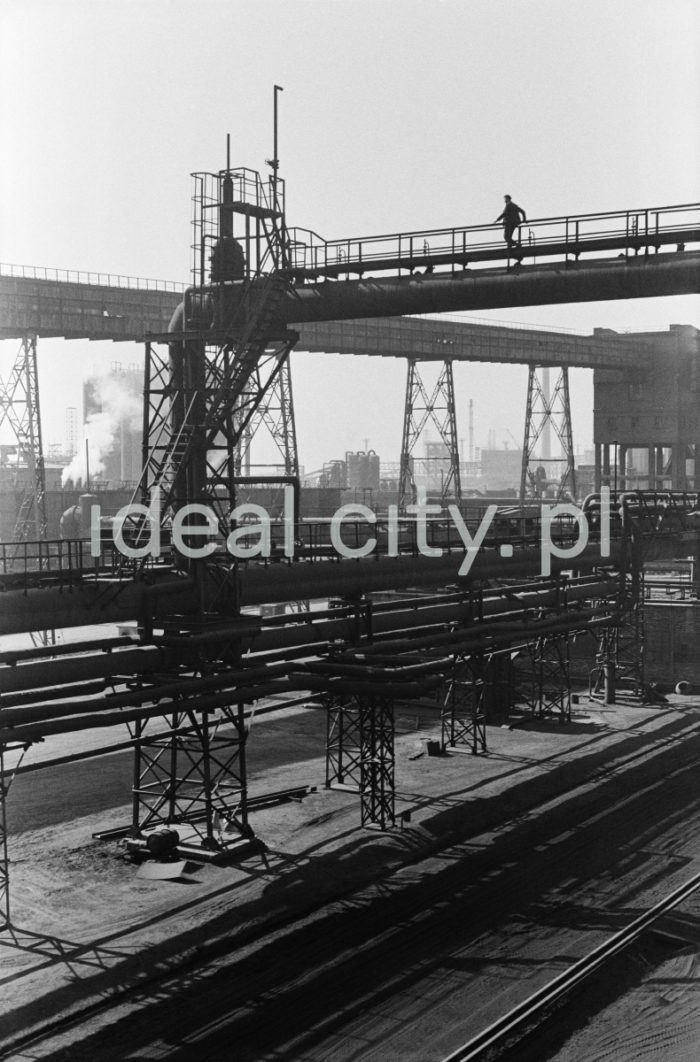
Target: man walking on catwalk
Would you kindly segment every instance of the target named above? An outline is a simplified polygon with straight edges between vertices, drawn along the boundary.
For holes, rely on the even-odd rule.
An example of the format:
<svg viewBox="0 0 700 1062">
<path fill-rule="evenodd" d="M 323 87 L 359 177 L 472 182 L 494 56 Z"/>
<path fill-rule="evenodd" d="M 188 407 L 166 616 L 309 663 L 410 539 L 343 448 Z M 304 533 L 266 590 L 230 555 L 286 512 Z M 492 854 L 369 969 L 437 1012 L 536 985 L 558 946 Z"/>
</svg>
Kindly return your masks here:
<svg viewBox="0 0 700 1062">
<path fill-rule="evenodd" d="M 509 248 L 515 247 L 517 242 L 513 240 L 514 231 L 519 227 L 521 223 L 527 221 L 525 211 L 512 201 L 510 195 L 504 195 L 505 207 L 494 223 L 503 220 L 504 236 L 506 242 Z"/>
</svg>

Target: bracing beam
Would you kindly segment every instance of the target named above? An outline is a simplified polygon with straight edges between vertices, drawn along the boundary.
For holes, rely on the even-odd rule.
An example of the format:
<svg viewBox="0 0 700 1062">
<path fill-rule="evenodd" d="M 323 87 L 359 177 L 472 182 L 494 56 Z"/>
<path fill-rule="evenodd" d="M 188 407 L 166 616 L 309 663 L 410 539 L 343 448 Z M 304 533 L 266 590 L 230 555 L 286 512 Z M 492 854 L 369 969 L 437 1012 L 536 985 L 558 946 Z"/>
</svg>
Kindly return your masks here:
<svg viewBox="0 0 700 1062">
<path fill-rule="evenodd" d="M 461 502 L 461 487 L 455 397 L 452 360 L 445 360 L 431 392 L 427 389 L 415 358 L 407 361 L 407 378 L 400 467 L 399 498 L 399 511 L 405 512 L 407 505 L 415 501 L 419 487 L 423 487 L 430 493 L 438 495 L 443 503 L 450 499 Z M 438 432 L 439 442 L 425 445 L 434 449 L 434 453 L 427 452 L 424 458 L 417 458 L 416 449 L 425 429 L 432 425 Z"/>
<path fill-rule="evenodd" d="M 521 472 L 520 496 L 521 504 L 528 497 L 541 497 L 554 484 L 556 501 L 567 495 L 573 499 L 576 495 L 576 486 L 568 374 L 568 367 L 561 367 L 554 388 L 550 389 L 550 369 L 546 366 L 540 366 L 530 363 L 529 368 L 524 437 Z M 552 454 L 552 431 L 558 443 L 557 454 Z M 557 470 L 556 474 L 551 470 L 554 465 Z"/>
<path fill-rule="evenodd" d="M 485 654 L 455 654 L 453 668 L 442 710 L 442 747 L 461 751 L 466 748 L 474 755 L 487 752 L 485 703 L 487 686 Z"/>
<path fill-rule="evenodd" d="M 25 333 L 7 380 L 0 377 L 0 430 L 6 424 L 10 426 L 16 446 L 17 471 L 23 482 L 23 491 L 17 511 L 13 538 L 14 542 L 46 539 L 47 523 L 45 501 L 45 473 L 42 440 L 37 361 L 37 338 L 35 333 Z"/>
<path fill-rule="evenodd" d="M 1 742 L 0 747 L 0 931 L 9 928 L 11 924 L 10 909 L 10 884 L 9 861 L 7 834 L 7 814 L 6 805 L 12 779 L 24 756 L 27 746 L 13 742 L 7 743 Z M 11 772 L 8 772 L 5 759 L 7 753 L 20 751 L 20 756 Z"/>
<path fill-rule="evenodd" d="M 639 576 L 639 593 L 632 599 L 630 608 L 622 614 L 616 624 L 603 629 L 599 635 L 595 664 L 591 672 L 589 687 L 590 696 L 607 704 L 615 704 L 620 691 L 624 690 L 626 694 L 636 698 L 643 698 L 647 692 L 645 680 L 644 655 L 645 633 L 643 575 Z"/>
<path fill-rule="evenodd" d="M 288 476 L 299 476 L 299 466 L 290 361 L 286 355 L 281 362 L 268 390 L 264 391 L 263 384 L 258 371 L 257 387 L 265 394 L 249 423 L 249 428 L 239 442 L 237 462 L 239 472 L 249 475 L 252 467 L 259 467 L 251 464 L 251 452 L 253 441 L 261 434 L 266 433 L 275 445 L 280 456 L 284 474 Z"/>
<path fill-rule="evenodd" d="M 235 843 L 251 836 L 248 820 L 245 750 L 246 732 L 242 705 L 233 705 L 214 714 L 189 710 L 175 713 L 165 719 L 141 719 L 130 725 L 130 732 L 135 744 L 132 814 L 132 836 L 139 837 L 150 830 L 166 827 L 184 827 L 190 834 L 189 842 L 210 850 L 225 850 Z M 149 734 L 156 726 L 157 734 Z"/>
<path fill-rule="evenodd" d="M 395 824 L 394 701 L 390 694 L 362 694 L 324 695 L 324 701 L 328 715 L 326 769 L 326 787 L 348 789 L 360 794 L 362 826 L 384 830 Z"/>
</svg>

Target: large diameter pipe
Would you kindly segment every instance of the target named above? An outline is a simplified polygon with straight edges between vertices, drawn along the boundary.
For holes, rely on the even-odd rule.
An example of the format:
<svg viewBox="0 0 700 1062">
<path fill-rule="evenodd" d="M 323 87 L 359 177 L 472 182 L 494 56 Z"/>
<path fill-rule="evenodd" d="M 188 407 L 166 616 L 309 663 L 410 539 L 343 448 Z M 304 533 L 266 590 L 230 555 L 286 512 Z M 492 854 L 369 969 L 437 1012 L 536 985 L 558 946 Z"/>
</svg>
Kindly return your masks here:
<svg viewBox="0 0 700 1062">
<path fill-rule="evenodd" d="M 405 590 L 413 587 L 458 585 L 466 589 L 475 581 L 488 578 L 511 579 L 539 575 L 540 555 L 537 549 L 515 551 L 513 558 L 502 558 L 493 550 L 481 549 L 467 577 L 458 576 L 465 555 L 459 550 L 438 558 L 402 555 L 395 558 L 376 555 L 367 558 L 305 563 L 239 566 L 240 605 L 246 606 L 339 596 L 352 596 L 384 590 Z M 163 587 L 135 581 L 121 583 L 116 589 L 88 583 L 77 592 L 67 593 L 57 588 L 41 588 L 3 592 L 0 601 L 0 635 L 55 628 L 134 621 L 148 614 L 155 620 L 169 613 L 192 613 L 199 604 L 192 580 L 171 580 Z M 610 558 L 601 558 L 597 546 L 590 546 L 570 561 L 552 557 L 552 570 L 555 574 L 563 570 L 589 571 L 602 566 L 616 566 L 620 555 L 620 543 L 613 541 Z"/>
<path fill-rule="evenodd" d="M 47 685 L 55 686 L 65 683 L 72 683 L 80 679 L 87 681 L 98 678 L 133 677 L 171 668 L 181 663 L 181 655 L 171 649 L 150 646 L 88 656 L 69 657 L 24 664 L 14 667 L 0 668 L 0 694 L 40 688 Z"/>
<path fill-rule="evenodd" d="M 0 743 L 37 741 L 48 735 L 71 732 L 94 727 L 105 727 L 162 716 L 199 714 L 229 707 L 234 704 L 251 703 L 265 696 L 302 690 L 322 693 L 326 692 L 375 694 L 405 699 L 414 699 L 441 681 L 441 675 L 425 675 L 420 678 L 408 678 L 404 681 L 399 677 L 392 681 L 376 682 L 344 678 L 328 678 L 310 674 L 298 674 L 250 686 L 244 686 L 234 690 L 198 695 L 195 702 L 164 701 L 155 706 L 136 709 L 124 708 L 116 711 L 108 704 L 65 718 L 54 718 L 4 726 L 0 714 Z"/>
<path fill-rule="evenodd" d="M 0 742 L 33 742 L 51 734 L 65 733 L 88 728 L 110 726 L 164 715 L 198 713 L 227 707 L 234 703 L 249 703 L 274 693 L 304 690 L 326 692 L 375 694 L 408 699 L 418 696 L 434 682 L 427 674 L 419 680 L 380 682 L 363 681 L 344 677 L 333 678 L 291 671 L 288 677 L 230 690 L 198 694 L 195 703 L 186 704 L 181 701 L 162 701 L 157 706 L 135 709 L 123 708 L 115 711 L 108 701 L 68 718 L 52 718 L 11 726 L 3 726 L 0 712 Z M 601 615 L 591 609 L 576 614 L 528 623 L 502 624 L 498 630 L 492 630 L 487 641 L 465 639 L 465 631 L 444 632 L 421 642 L 420 648 L 437 648 L 444 652 L 449 647 L 462 652 L 521 645 L 544 633 L 561 634 L 593 629 L 616 622 L 616 613 Z M 415 640 L 406 639 L 407 646 L 415 649 Z"/>
<path fill-rule="evenodd" d="M 132 708 L 153 701 L 163 702 L 177 694 L 181 710 L 185 705 L 184 698 L 197 698 L 197 705 L 205 704 L 210 693 L 221 694 L 233 700 L 240 699 L 240 688 L 257 689 L 288 675 L 290 669 L 301 668 L 308 674 L 319 671 L 332 672 L 333 679 L 353 673 L 364 679 L 391 682 L 442 667 L 443 660 L 417 663 L 395 661 L 392 667 L 370 667 L 326 661 L 316 664 L 298 665 L 291 659 L 277 664 L 261 661 L 255 666 L 237 671 L 230 670 L 202 678 L 184 677 L 176 681 L 110 695 L 91 701 L 34 704 L 0 709 L 0 724 L 8 727 L 61 717 Z M 352 652 L 367 654 L 398 650 L 454 645 L 464 652 L 468 646 L 483 650 L 505 639 L 535 637 L 539 634 L 586 628 L 610 621 L 610 613 L 602 614 L 599 609 L 589 608 L 534 619 L 527 615 L 514 615 L 455 628 L 446 626 L 425 630 L 410 623 L 402 628 L 394 616 L 393 638 Z"/>
<path fill-rule="evenodd" d="M 289 565 L 250 566 L 239 570 L 240 600 L 243 606 L 336 596 L 348 596 L 385 590 L 399 590 L 417 586 L 443 586 L 457 584 L 466 588 L 473 582 L 491 578 L 508 579 L 523 576 L 537 576 L 542 568 L 539 550 L 517 550 L 511 558 L 501 558 L 495 550 L 482 549 L 475 559 L 467 576 L 460 576 L 459 571 L 464 559 L 464 553 L 456 551 L 439 557 L 411 556 L 386 557 L 376 554 L 365 558 L 335 562 L 330 561 L 307 565 L 300 563 Z M 577 557 L 569 559 L 552 558 L 552 571 L 556 573 L 567 570 L 587 571 L 596 567 L 614 565 L 619 555 L 619 544 L 612 543 L 612 557 L 602 559 L 598 546 L 588 546 Z"/>
<path fill-rule="evenodd" d="M 397 603 L 397 608 L 391 611 L 373 611 L 371 619 L 361 630 L 377 637 L 402 629 L 412 628 L 418 632 L 457 623 L 465 629 L 471 622 L 475 629 L 491 617 L 517 616 L 537 609 L 553 607 L 556 603 L 556 590 L 545 589 L 538 592 L 532 591 L 517 601 L 504 595 L 486 596 L 482 603 L 481 618 L 472 616 L 472 607 L 466 602 L 452 602 L 442 607 L 435 605 L 425 608 L 418 604 L 410 607 L 407 602 Z M 310 652 L 333 641 L 353 641 L 356 635 L 357 625 L 354 617 L 348 617 L 313 619 L 314 613 L 301 613 L 294 617 L 287 617 L 288 621 L 284 626 L 263 627 L 252 640 L 251 649 L 253 653 L 308 648 Z M 612 578 L 573 586 L 567 588 L 567 601 L 571 603 L 594 599 L 608 599 L 617 595 L 620 580 Z"/>
<path fill-rule="evenodd" d="M 700 252 L 656 254 L 649 258 L 643 256 L 525 266 L 509 270 L 487 269 L 451 273 L 327 282 L 297 287 L 288 293 L 280 311 L 285 323 L 293 326 L 304 322 L 521 306 L 624 299 L 700 292 Z"/>
<path fill-rule="evenodd" d="M 79 710 L 77 705 L 64 704 L 66 698 L 78 692 L 84 705 L 86 696 L 102 693 L 109 676 L 129 674 L 147 675 L 155 670 L 166 669 L 181 661 L 179 654 L 172 650 L 166 653 L 159 647 L 144 647 L 107 654 L 103 653 L 25 663 L 18 667 L 0 669 L 0 715 L 5 724 L 15 719 L 10 710 L 43 699 L 47 701 L 64 699 L 59 711 L 64 715 Z M 482 599 L 479 618 L 473 617 L 470 602 L 452 601 L 444 606 L 433 604 L 424 608 L 419 598 L 413 605 L 398 601 L 395 608 L 372 613 L 371 632 L 374 637 L 412 629 L 417 634 L 459 623 L 461 631 L 473 629 L 487 635 L 490 619 L 512 617 L 555 606 L 558 593 L 556 587 L 546 585 L 542 587 L 523 587 L 517 597 L 494 592 Z M 353 641 L 357 632 L 354 616 L 313 620 L 313 613 L 288 616 L 286 624 L 261 630 L 252 640 L 251 647 L 254 654 L 305 647 L 310 652 L 323 650 L 330 641 Z M 175 684 L 164 684 L 157 688 L 158 696 L 165 697 L 177 691 L 183 694 L 231 685 L 238 681 L 250 682 L 256 678 L 268 677 L 276 669 L 268 664 L 260 675 L 249 668 L 239 673 L 229 671 L 199 679 L 184 677 Z M 584 579 L 566 584 L 568 604 L 584 600 L 609 598 L 617 593 L 617 579 Z M 153 686 L 112 696 L 108 700 L 113 708 L 141 703 L 154 696 Z M 102 678 L 97 686 L 90 685 L 89 679 Z M 79 688 L 74 683 L 80 677 L 86 684 Z M 80 645 L 84 653 L 89 649 L 89 642 Z M 215 640 L 221 631 L 211 634 Z"/>
<path fill-rule="evenodd" d="M 61 716 L 77 715 L 98 708 L 116 709 L 133 707 L 174 697 L 185 698 L 211 693 L 230 692 L 238 688 L 284 676 L 288 670 L 288 665 L 279 663 L 263 663 L 240 671 L 229 670 L 203 677 L 180 676 L 177 680 L 129 690 L 123 693 L 114 693 L 91 701 L 83 698 L 77 701 L 65 701 L 53 704 L 50 697 L 47 703 L 41 703 L 42 692 L 31 705 L 0 707 L 0 721 L 4 726 Z"/>
<path fill-rule="evenodd" d="M 172 578 L 173 573 L 166 571 L 163 579 L 150 584 L 139 580 L 103 583 L 87 581 L 77 589 L 67 591 L 61 587 L 42 587 L 1 591 L 0 596 L 0 635 L 101 624 L 113 624 L 138 620 L 145 614 L 162 615 L 169 613 L 193 613 L 197 606 L 193 580 L 186 578 Z"/>
</svg>

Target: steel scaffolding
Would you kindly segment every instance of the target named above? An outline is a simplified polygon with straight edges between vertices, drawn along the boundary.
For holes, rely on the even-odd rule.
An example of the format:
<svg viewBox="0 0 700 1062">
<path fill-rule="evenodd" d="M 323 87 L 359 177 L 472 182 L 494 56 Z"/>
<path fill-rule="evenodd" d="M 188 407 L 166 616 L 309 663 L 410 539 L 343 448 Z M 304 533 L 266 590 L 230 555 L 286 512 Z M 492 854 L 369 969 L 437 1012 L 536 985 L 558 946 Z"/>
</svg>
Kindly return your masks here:
<svg viewBox="0 0 700 1062">
<path fill-rule="evenodd" d="M 425 460 L 426 471 L 430 472 L 430 462 L 447 464 L 447 473 L 443 473 L 439 490 L 440 498 L 443 503 L 449 498 L 461 502 L 461 486 L 455 398 L 452 360 L 445 360 L 433 389 L 429 394 L 419 370 L 417 359 L 409 359 L 407 363 L 407 378 L 399 479 L 399 511 L 405 512 L 407 505 L 415 501 L 417 494 L 416 470 L 419 461 Z M 444 452 L 437 458 L 418 459 L 415 454 L 415 448 L 425 428 L 431 424 L 437 429 Z"/>
<path fill-rule="evenodd" d="M 7 838 L 7 816 L 6 803 L 13 777 L 20 764 L 27 746 L 16 742 L 2 743 L 0 745 L 0 931 L 9 928 L 11 924 L 10 907 L 10 885 L 9 860 Z M 6 768 L 5 757 L 8 752 L 19 752 L 20 756 L 12 771 L 8 772 Z"/>
<path fill-rule="evenodd" d="M 487 751 L 486 734 L 486 712 L 485 708 L 487 684 L 487 660 L 484 653 L 455 655 L 450 679 L 441 715 L 442 733 L 442 747 L 462 751 L 465 747 L 474 755 Z"/>
<path fill-rule="evenodd" d="M 42 440 L 37 361 L 37 338 L 35 333 L 25 333 L 7 380 L 0 378 L 0 429 L 6 422 L 10 426 L 16 443 L 18 463 L 16 468 L 26 470 L 21 499 L 17 511 L 12 541 L 40 540 L 46 538 L 47 522 L 45 503 L 45 473 Z"/>
<path fill-rule="evenodd" d="M 298 466 L 289 375 L 282 375 L 297 334 L 270 337 L 275 305 L 287 283 L 281 278 L 269 277 L 256 292 L 241 339 L 215 345 L 197 342 L 186 344 L 188 354 L 182 358 L 181 379 L 174 379 L 171 355 L 147 343 L 144 442 L 144 470 L 139 488 L 142 503 L 148 505 L 159 488 L 161 517 L 192 502 L 207 504 L 217 516 L 223 537 L 230 531 L 226 521 L 235 503 L 235 479 L 240 473 L 244 440 L 250 437 L 255 417 L 273 427 L 287 467 Z M 274 385 L 279 379 L 277 416 L 272 398 Z"/>
<path fill-rule="evenodd" d="M 239 657 L 240 640 L 222 644 L 216 631 L 240 616 L 235 558 L 223 551 L 236 524 L 237 487 L 251 438 L 262 425 L 267 428 L 281 452 L 287 476 L 299 473 L 288 357 L 298 335 L 278 323 L 278 310 L 290 284 L 283 268 L 286 258 L 282 184 L 276 175 L 268 188 L 254 171 L 228 169 L 217 174 L 195 174 L 192 288 L 185 294 L 170 334 L 146 343 L 143 473 L 136 492 L 141 504 L 127 528 L 130 547 L 140 549 L 154 519 L 163 527 L 183 509 L 190 508 L 181 537 L 202 532 L 201 507 L 214 515 L 217 527 L 207 526 L 208 537 L 218 539 L 218 556 L 194 559 L 174 540 L 178 567 L 187 569 L 197 587 L 198 606 L 190 616 L 171 615 L 162 620 L 169 637 L 180 638 L 186 653 L 190 633 L 207 647 L 204 672 Z M 167 734 L 152 736 L 153 724 L 139 722 L 132 727 L 135 742 L 132 831 L 136 834 L 161 826 L 187 825 L 205 848 L 224 849 L 249 835 L 243 705 L 221 706 L 213 716 L 194 697 L 170 718 Z M 142 628 L 151 635 L 149 615 L 142 615 Z"/>
<path fill-rule="evenodd" d="M 395 824 L 394 698 L 389 695 L 377 694 L 363 694 L 325 695 L 323 699 L 327 712 L 326 787 L 349 789 L 360 794 L 362 826 L 384 830 Z"/>
<path fill-rule="evenodd" d="M 128 726 L 135 745 L 131 836 L 141 837 L 145 832 L 163 827 L 186 826 L 194 837 L 184 841 L 197 844 L 206 849 L 223 851 L 253 834 L 248 825 L 245 750 L 246 730 L 242 703 L 219 709 L 215 714 L 189 707 L 167 718 L 141 719 Z M 163 723 L 169 728 L 163 733 Z"/>
<path fill-rule="evenodd" d="M 250 474 L 251 462 L 251 450 L 254 439 L 261 433 L 266 432 L 275 445 L 281 458 L 284 474 L 288 476 L 299 476 L 299 465 L 290 362 L 285 356 L 268 390 L 263 387 L 262 380 L 258 378 L 257 383 L 264 396 L 249 423 L 248 429 L 242 437 L 238 447 L 237 464 L 239 473 Z"/>
<path fill-rule="evenodd" d="M 638 578 L 640 590 L 628 609 L 620 617 L 617 623 L 602 630 L 598 642 L 595 664 L 591 672 L 589 687 L 590 696 L 607 704 L 614 704 L 621 689 L 636 698 L 643 698 L 647 692 L 644 661 L 645 655 L 644 592 L 642 575 Z"/>
<path fill-rule="evenodd" d="M 321 698 L 326 710 L 327 725 L 326 744 L 326 788 L 342 788 L 351 790 L 359 793 L 361 788 L 362 726 L 363 719 L 361 707 L 354 699 L 345 697 L 335 697 L 329 694 Z"/>
<path fill-rule="evenodd" d="M 515 673 L 520 679 L 519 691 L 531 715 L 541 719 L 550 716 L 557 717 L 560 723 L 568 723 L 571 717 L 571 691 L 570 652 L 572 632 L 553 630 L 528 640 L 524 651 L 516 659 Z M 563 579 L 557 583 L 557 611 L 564 615 L 570 610 L 566 581 Z"/>
<path fill-rule="evenodd" d="M 542 496 L 551 479 L 547 474 L 547 466 L 553 464 L 566 466 L 556 485 L 556 501 L 567 495 L 574 499 L 576 495 L 576 483 L 569 390 L 568 367 L 561 367 L 553 391 L 549 384 L 549 367 L 530 363 L 529 368 L 520 490 L 521 504 L 527 497 Z M 562 455 L 552 458 L 550 451 L 550 428 L 561 445 Z M 535 457 L 535 450 L 541 442 L 542 452 Z"/>
<path fill-rule="evenodd" d="M 569 723 L 571 716 L 570 643 L 569 634 L 556 634 L 544 636 L 528 644 L 528 650 L 534 682 L 534 696 L 533 713 L 540 718 L 551 716 L 557 717 L 560 723 Z"/>
<path fill-rule="evenodd" d="M 4 757 L 5 753 L 5 746 L 0 743 L 0 930 L 7 928 L 10 924 L 9 866 L 7 842 L 7 829 L 6 800 L 9 790 L 9 785 L 6 780 Z"/>
</svg>

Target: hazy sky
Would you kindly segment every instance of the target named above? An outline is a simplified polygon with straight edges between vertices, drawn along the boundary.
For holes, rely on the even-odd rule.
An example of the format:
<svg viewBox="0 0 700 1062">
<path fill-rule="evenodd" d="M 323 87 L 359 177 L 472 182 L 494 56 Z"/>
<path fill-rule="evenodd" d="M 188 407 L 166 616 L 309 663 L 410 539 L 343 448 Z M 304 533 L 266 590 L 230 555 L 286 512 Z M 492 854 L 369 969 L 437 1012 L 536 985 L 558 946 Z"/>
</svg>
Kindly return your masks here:
<svg viewBox="0 0 700 1062">
<path fill-rule="evenodd" d="M 534 217 L 697 202 L 700 165 L 700 6 L 693 0 L 351 0 L 0 0 L 0 261 L 178 280 L 188 280 L 192 171 L 216 171 L 225 165 L 226 134 L 231 133 L 232 163 L 262 170 L 272 153 L 272 85 L 281 84 L 279 154 L 287 189 L 287 222 L 333 237 L 492 222 L 507 191 Z M 398 460 L 406 368 L 401 362 L 298 355 L 292 361 L 301 462 L 310 470 L 326 459 L 369 444 L 387 460 Z M 590 331 L 595 325 L 632 330 L 700 323 L 699 298 L 680 298 L 504 310 L 478 316 Z M 143 347 L 39 340 L 45 443 L 63 440 L 65 405 L 80 405 L 80 379 L 94 363 L 139 361 Z M 474 399 L 476 444 L 486 445 L 489 426 L 510 443 L 523 435 L 526 372 L 495 366 L 459 366 L 456 379 L 460 435 L 466 436 L 467 401 Z M 591 389 L 588 373 L 576 372 L 573 431 L 580 445 L 591 438 Z M 8 370 L 16 344 L 0 343 L 3 375 Z"/>
</svg>

